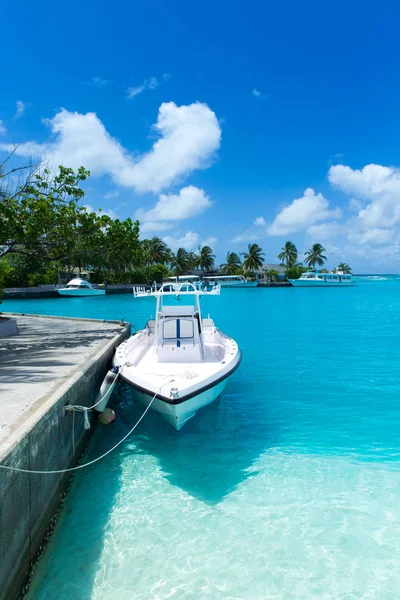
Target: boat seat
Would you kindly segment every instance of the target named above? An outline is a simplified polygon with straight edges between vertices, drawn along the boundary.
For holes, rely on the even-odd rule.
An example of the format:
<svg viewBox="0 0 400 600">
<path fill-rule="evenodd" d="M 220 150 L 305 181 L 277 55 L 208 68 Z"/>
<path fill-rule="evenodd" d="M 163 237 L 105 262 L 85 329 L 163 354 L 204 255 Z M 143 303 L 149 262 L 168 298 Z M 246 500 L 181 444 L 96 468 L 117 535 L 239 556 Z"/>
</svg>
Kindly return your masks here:
<svg viewBox="0 0 400 600">
<path fill-rule="evenodd" d="M 198 331 L 198 325 L 196 320 L 192 318 L 165 318 L 162 323 L 162 336 L 161 343 L 158 348 L 158 359 L 165 362 L 174 361 L 186 361 L 197 360 L 200 356 L 200 343 Z"/>
</svg>

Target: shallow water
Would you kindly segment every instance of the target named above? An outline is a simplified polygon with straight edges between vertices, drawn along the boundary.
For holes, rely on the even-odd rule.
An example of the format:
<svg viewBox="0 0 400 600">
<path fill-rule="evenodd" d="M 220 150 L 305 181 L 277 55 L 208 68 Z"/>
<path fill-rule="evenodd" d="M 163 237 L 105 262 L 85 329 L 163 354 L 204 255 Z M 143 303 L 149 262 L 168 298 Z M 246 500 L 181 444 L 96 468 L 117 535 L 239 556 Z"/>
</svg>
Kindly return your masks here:
<svg viewBox="0 0 400 600">
<path fill-rule="evenodd" d="M 35 573 L 28 600 L 224 599 L 282 599 L 286 600 L 329 599 L 398 599 L 400 587 L 400 378 L 400 280 L 386 275 L 382 280 L 361 277 L 354 288 L 224 289 L 220 297 L 203 299 L 204 312 L 210 312 L 219 327 L 236 339 L 243 350 L 243 362 L 229 382 L 221 400 L 203 410 L 178 434 L 156 414 L 149 413 L 131 438 L 103 461 L 77 474 L 57 528 Z M 153 299 L 134 300 L 130 294 L 100 298 L 4 302 L 3 310 L 130 320 L 139 328 L 154 311 Z M 132 402 L 129 388 L 123 388 L 113 400 L 118 418 L 111 427 L 97 427 L 89 452 L 91 458 L 99 455 L 120 439 L 143 411 Z"/>
</svg>

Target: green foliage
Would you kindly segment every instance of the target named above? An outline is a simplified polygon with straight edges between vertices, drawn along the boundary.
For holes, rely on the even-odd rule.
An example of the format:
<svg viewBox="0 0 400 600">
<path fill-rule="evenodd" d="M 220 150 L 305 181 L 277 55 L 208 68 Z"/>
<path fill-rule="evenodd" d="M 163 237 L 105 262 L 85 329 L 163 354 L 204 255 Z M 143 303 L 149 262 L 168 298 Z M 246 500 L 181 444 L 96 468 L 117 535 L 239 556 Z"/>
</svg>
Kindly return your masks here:
<svg viewBox="0 0 400 600">
<path fill-rule="evenodd" d="M 250 271 L 255 272 L 262 267 L 265 255 L 261 248 L 258 244 L 254 243 L 248 245 L 248 253 L 241 253 L 244 257 L 243 268 Z"/>
<path fill-rule="evenodd" d="M 193 266 L 194 257 L 183 248 L 179 248 L 175 254 L 171 253 L 170 262 L 171 267 L 173 275 L 180 276 L 187 273 Z"/>
<path fill-rule="evenodd" d="M 221 265 L 223 272 L 228 275 L 237 275 L 242 274 L 243 270 L 241 260 L 238 254 L 234 252 L 228 252 L 226 258 L 226 262 Z"/>
<path fill-rule="evenodd" d="M 0 200 L 0 257 L 13 253 L 35 256 L 43 260 L 58 260 L 68 255 L 74 247 L 77 233 L 86 212 L 77 202 L 85 195 L 80 185 L 91 174 L 81 166 L 76 173 L 72 169 L 60 166 L 57 174 L 53 178 L 48 170 L 41 172 L 28 172 L 25 183 L 16 189 L 4 191 Z M 3 173 L 2 180 L 8 175 Z"/>
<path fill-rule="evenodd" d="M 327 259 L 323 253 L 325 252 L 325 248 L 319 243 L 314 243 L 310 250 L 305 252 L 305 257 L 306 255 L 305 261 L 308 266 L 315 269 L 315 265 L 322 266 Z"/>
<path fill-rule="evenodd" d="M 171 274 L 169 269 L 166 265 L 162 264 L 154 264 L 149 267 L 148 272 L 148 280 L 151 282 L 155 281 L 158 283 L 160 283 Z"/>
<path fill-rule="evenodd" d="M 169 260 L 170 256 L 170 252 L 165 242 L 161 238 L 154 236 L 153 238 L 149 239 L 142 240 L 141 244 L 141 248 L 142 258 L 145 265 L 162 264 L 166 264 Z"/>
<path fill-rule="evenodd" d="M 296 247 L 293 242 L 287 241 L 278 256 L 278 259 L 284 263 L 287 270 L 295 265 L 298 257 L 298 252 Z"/>
<path fill-rule="evenodd" d="M 308 270 L 308 269 L 304 267 L 299 263 L 296 265 L 288 268 L 287 273 L 286 272 L 287 279 L 296 279 L 300 278 L 301 275 Z"/>
<path fill-rule="evenodd" d="M 267 276 L 270 281 L 274 281 L 278 276 L 279 274 L 277 270 L 273 269 L 268 269 L 264 270 L 265 275 Z"/>
<path fill-rule="evenodd" d="M 338 270 L 340 270 L 344 272 L 344 273 L 351 274 L 352 272 L 352 268 L 346 263 L 341 262 L 338 266 Z"/>
<path fill-rule="evenodd" d="M 199 247 L 199 253 L 197 262 L 197 266 L 199 267 L 202 272 L 212 270 L 214 266 L 215 256 L 211 247 L 206 245 L 207 246 Z"/>
</svg>

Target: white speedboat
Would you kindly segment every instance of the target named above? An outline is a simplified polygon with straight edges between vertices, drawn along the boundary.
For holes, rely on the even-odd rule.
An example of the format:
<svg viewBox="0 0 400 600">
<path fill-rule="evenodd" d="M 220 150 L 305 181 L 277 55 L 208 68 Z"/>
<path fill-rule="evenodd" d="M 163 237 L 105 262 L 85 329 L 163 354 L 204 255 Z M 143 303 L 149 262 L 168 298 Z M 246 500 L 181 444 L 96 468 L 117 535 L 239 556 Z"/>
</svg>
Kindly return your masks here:
<svg viewBox="0 0 400 600">
<path fill-rule="evenodd" d="M 65 287 L 57 289 L 58 293 L 63 296 L 71 296 L 75 297 L 80 296 L 96 296 L 105 295 L 105 290 L 103 289 L 94 288 L 88 281 L 79 278 L 75 278 L 70 281 Z"/>
<path fill-rule="evenodd" d="M 324 273 L 317 271 L 308 271 L 303 273 L 299 279 L 289 279 L 289 282 L 296 287 L 320 287 L 343 286 L 347 286 L 355 284 L 351 274 L 339 271 L 328 273 Z"/>
<path fill-rule="evenodd" d="M 114 366 L 119 367 L 120 377 L 131 385 L 138 400 L 143 404 L 160 413 L 178 431 L 201 408 L 216 400 L 223 391 L 229 378 L 239 365 L 241 360 L 241 352 L 236 342 L 216 328 L 212 319 L 202 317 L 199 298 L 203 295 L 219 295 L 221 289 L 217 286 L 211 291 L 197 290 L 195 284 L 189 282 L 163 284 L 158 291 L 149 292 L 143 289 L 136 289 L 135 298 L 154 296 L 156 300 L 156 318 L 148 321 L 146 327 L 121 344 L 116 351 L 113 362 Z"/>
<path fill-rule="evenodd" d="M 218 285 L 222 287 L 257 287 L 258 283 L 257 279 L 252 281 L 247 279 L 242 275 L 224 275 L 220 276 L 207 276 L 202 278 L 208 285 Z"/>
</svg>

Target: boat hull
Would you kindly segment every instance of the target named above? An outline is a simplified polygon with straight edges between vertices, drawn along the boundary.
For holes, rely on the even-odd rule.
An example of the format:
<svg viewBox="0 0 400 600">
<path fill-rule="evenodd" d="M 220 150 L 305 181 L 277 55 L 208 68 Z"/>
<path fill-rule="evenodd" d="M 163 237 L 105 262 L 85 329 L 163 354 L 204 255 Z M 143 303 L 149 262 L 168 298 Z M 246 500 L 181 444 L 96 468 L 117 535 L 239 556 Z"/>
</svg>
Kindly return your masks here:
<svg viewBox="0 0 400 600">
<path fill-rule="evenodd" d="M 178 431 L 196 414 L 198 410 L 210 404 L 218 398 L 224 390 L 228 381 L 228 377 L 211 388 L 205 390 L 197 395 L 192 397 L 177 404 L 171 404 L 156 398 L 151 405 L 151 409 L 160 413 L 164 419 L 174 427 Z M 153 394 L 142 391 L 132 386 L 135 398 L 144 406 L 147 407 L 153 398 Z"/>
<path fill-rule="evenodd" d="M 241 287 L 239 288 L 248 287 L 257 287 L 258 285 L 258 281 L 253 281 L 255 282 L 237 283 L 219 283 L 220 287 L 227 288 L 234 288 Z"/>
<path fill-rule="evenodd" d="M 297 287 L 343 287 L 354 286 L 356 282 L 350 281 L 344 281 L 340 282 L 336 281 L 335 282 L 310 280 L 310 281 L 305 280 L 299 281 L 301 280 L 288 279 L 292 286 Z"/>
<path fill-rule="evenodd" d="M 105 295 L 105 290 L 93 289 L 80 289 L 82 290 L 74 289 L 62 289 L 57 290 L 58 294 L 62 296 L 73 297 L 99 296 Z"/>
</svg>

